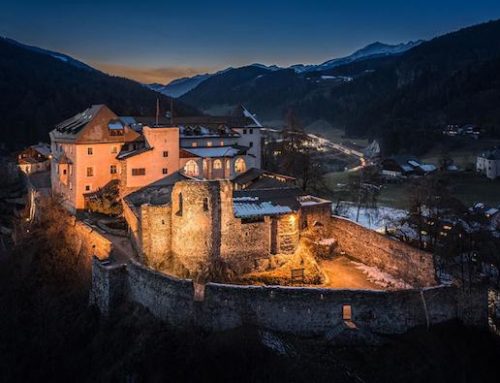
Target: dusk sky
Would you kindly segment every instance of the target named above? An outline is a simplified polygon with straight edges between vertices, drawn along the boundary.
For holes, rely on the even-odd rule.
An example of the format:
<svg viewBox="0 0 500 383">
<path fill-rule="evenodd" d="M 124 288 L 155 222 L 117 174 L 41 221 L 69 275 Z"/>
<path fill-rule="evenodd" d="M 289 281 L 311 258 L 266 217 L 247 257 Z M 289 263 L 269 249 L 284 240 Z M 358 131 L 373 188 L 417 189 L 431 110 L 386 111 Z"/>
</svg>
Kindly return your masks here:
<svg viewBox="0 0 500 383">
<path fill-rule="evenodd" d="M 500 18 L 500 0 L 480 0 L 476 1 L 452 0 L 363 1 L 359 0 L 301 1 L 294 0 L 212 1 L 168 0 L 117 1 L 78 0 L 74 1 L 50 0 L 43 1 L 3 0 L 0 13 L 0 34 L 30 44 L 68 54 L 106 72 L 133 78 L 140 81 L 165 83 L 174 78 L 257 62 L 284 66 L 299 63 L 317 63 L 349 54 L 355 50 L 375 41 L 394 43 L 430 38 L 469 25 Z"/>
</svg>

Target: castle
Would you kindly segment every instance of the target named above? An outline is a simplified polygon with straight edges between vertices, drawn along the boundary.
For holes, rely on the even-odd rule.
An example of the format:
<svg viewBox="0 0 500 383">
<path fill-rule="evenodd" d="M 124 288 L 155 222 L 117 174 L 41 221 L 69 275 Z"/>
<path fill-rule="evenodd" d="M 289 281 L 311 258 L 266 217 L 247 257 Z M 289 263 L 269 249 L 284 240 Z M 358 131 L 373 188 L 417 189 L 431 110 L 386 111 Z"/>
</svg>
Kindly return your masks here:
<svg viewBox="0 0 500 383">
<path fill-rule="evenodd" d="M 261 123 L 242 106 L 240 115 L 223 118 L 211 117 L 192 117 L 175 119 L 175 126 L 152 124 L 139 118 L 119 117 L 104 105 L 96 105 L 58 125 L 50 134 L 53 157 L 51 176 L 53 192 L 63 196 L 63 202 L 70 211 L 85 209 L 87 198 L 112 181 L 119 182 L 125 218 L 129 227 L 131 239 L 141 259 L 147 264 L 157 268 L 169 258 L 174 258 L 179 266 L 189 275 L 195 273 L 216 258 L 234 265 L 251 265 L 255 259 L 277 254 L 293 254 L 297 249 L 300 231 L 315 225 L 326 225 L 331 212 L 331 202 L 306 194 L 295 185 L 293 178 L 261 170 Z"/>
<path fill-rule="evenodd" d="M 166 122 L 148 119 L 118 116 L 104 105 L 95 105 L 58 125 L 50 134 L 52 153 L 51 170 L 52 192 L 62 196 L 63 203 L 72 212 L 86 209 L 90 197 L 113 181 L 119 185 L 119 197 L 135 254 L 128 254 L 125 261 L 112 258 L 114 244 L 110 239 L 81 222 L 77 223 L 80 239 L 94 249 L 90 300 L 105 316 L 123 301 L 139 303 L 157 317 L 177 327 L 197 326 L 209 330 L 223 330 L 247 324 L 261 328 L 297 334 L 321 336 L 341 342 L 378 342 L 379 335 L 402 333 L 412 328 L 457 319 L 474 326 L 487 327 L 487 301 L 484 289 L 466 292 L 455 286 L 437 286 L 434 262 L 431 254 L 362 227 L 354 222 L 331 215 L 331 202 L 305 193 L 294 184 L 294 178 L 261 170 L 261 124 L 250 112 L 240 107 L 238 115 L 225 118 L 213 117 L 196 117 L 172 119 Z M 241 276 L 262 264 L 271 265 L 276 258 L 291 263 L 294 257 L 301 254 L 301 244 L 311 232 L 316 234 L 312 242 L 319 246 L 335 244 L 336 254 L 347 255 L 366 265 L 408 282 L 412 287 L 394 290 L 312 287 L 305 283 L 300 287 L 282 287 L 273 283 L 257 286 L 222 284 L 199 277 L 208 267 L 222 263 Z M 320 272 L 318 264 L 313 260 L 314 267 Z"/>
</svg>

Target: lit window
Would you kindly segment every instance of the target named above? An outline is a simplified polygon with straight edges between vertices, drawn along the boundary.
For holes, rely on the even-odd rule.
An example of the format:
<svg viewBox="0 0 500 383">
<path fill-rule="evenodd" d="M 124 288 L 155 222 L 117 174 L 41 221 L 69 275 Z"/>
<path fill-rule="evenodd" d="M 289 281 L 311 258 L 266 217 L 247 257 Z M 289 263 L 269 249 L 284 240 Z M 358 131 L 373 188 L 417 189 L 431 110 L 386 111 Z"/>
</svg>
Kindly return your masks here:
<svg viewBox="0 0 500 383">
<path fill-rule="evenodd" d="M 342 312 L 343 320 L 346 321 L 352 321 L 352 306 L 350 305 L 343 305 L 342 308 Z"/>
<path fill-rule="evenodd" d="M 163 151 L 163 157 L 168 157 L 168 151 Z"/>
<path fill-rule="evenodd" d="M 213 145 L 212 142 L 213 141 L 207 141 L 207 146 L 210 147 Z"/>
<path fill-rule="evenodd" d="M 197 147 L 197 145 L 198 147 L 197 142 L 193 142 L 192 145 L 192 147 Z"/>
<path fill-rule="evenodd" d="M 228 159 L 226 162 L 226 169 L 229 171 L 231 167 L 231 161 Z"/>
<path fill-rule="evenodd" d="M 110 168 L 110 174 L 115 174 L 117 173 L 117 169 L 116 165 L 111 165 Z"/>
<path fill-rule="evenodd" d="M 93 148 L 92 147 L 88 147 L 87 150 L 88 155 L 93 155 Z"/>
<path fill-rule="evenodd" d="M 166 174 L 164 175 L 168 174 L 168 168 L 162 168 L 162 174 Z"/>
<path fill-rule="evenodd" d="M 243 158 L 238 158 L 235 162 L 234 168 L 235 166 L 235 172 L 237 173 L 241 173 L 245 171 L 246 171 L 246 164 Z"/>
<path fill-rule="evenodd" d="M 144 176 L 146 173 L 146 169 L 144 168 L 133 168 L 132 171 L 132 176 Z"/>
<path fill-rule="evenodd" d="M 220 146 L 224 146 L 224 141 L 222 141 L 224 140 L 220 141 Z"/>
<path fill-rule="evenodd" d="M 94 174 L 93 169 L 92 167 L 88 167 L 86 170 L 87 177 L 92 177 Z"/>
<path fill-rule="evenodd" d="M 216 159 L 213 164 L 213 168 L 216 169 L 222 169 L 222 161 L 218 159 Z"/>
<path fill-rule="evenodd" d="M 190 160 L 185 164 L 184 168 L 185 174 L 189 176 L 196 176 L 199 174 L 199 170 L 198 165 L 194 160 Z"/>
</svg>

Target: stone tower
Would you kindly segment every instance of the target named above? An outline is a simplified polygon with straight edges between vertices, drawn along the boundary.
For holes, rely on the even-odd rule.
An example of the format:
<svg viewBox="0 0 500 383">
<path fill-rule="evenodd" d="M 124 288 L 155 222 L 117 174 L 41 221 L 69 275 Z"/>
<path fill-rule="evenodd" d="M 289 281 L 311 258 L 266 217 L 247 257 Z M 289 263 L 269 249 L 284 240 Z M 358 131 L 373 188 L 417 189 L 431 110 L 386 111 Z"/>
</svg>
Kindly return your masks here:
<svg viewBox="0 0 500 383">
<path fill-rule="evenodd" d="M 172 193 L 172 232 L 171 243 L 173 255 L 191 274 L 195 275 L 209 264 L 211 260 L 220 256 L 221 232 L 221 214 L 220 183 L 216 181 L 208 181 L 188 180 L 175 183 Z"/>
</svg>

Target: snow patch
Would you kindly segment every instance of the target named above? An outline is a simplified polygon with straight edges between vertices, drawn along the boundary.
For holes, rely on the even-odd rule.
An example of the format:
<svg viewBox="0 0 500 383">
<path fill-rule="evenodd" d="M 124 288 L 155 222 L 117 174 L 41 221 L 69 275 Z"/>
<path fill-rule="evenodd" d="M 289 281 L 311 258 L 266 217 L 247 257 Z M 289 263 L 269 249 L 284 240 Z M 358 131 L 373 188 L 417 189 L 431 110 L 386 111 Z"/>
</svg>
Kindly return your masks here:
<svg viewBox="0 0 500 383">
<path fill-rule="evenodd" d="M 401 280 L 396 278 L 389 274 L 380 270 L 377 268 L 372 266 L 368 266 L 362 263 L 351 261 L 357 269 L 361 271 L 367 275 L 368 280 L 382 287 L 387 288 L 409 289 L 413 288 L 413 286 Z"/>
</svg>

